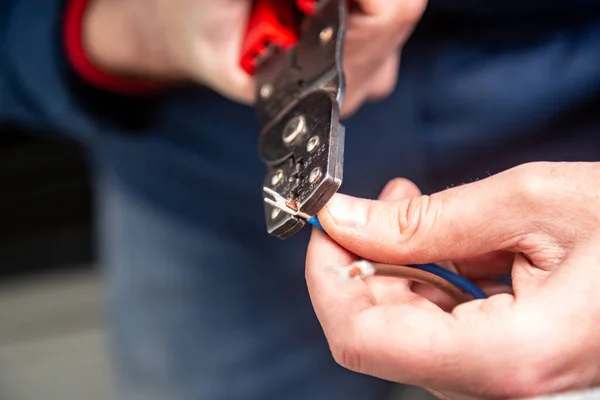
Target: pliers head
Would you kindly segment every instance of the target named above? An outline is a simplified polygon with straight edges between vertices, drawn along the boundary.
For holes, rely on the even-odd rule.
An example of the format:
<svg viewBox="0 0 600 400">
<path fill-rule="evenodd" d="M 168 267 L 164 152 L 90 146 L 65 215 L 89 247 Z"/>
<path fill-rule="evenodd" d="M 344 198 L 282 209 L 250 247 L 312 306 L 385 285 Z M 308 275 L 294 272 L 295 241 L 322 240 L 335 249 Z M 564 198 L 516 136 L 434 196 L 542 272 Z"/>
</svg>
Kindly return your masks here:
<svg viewBox="0 0 600 400">
<path fill-rule="evenodd" d="M 347 0 L 322 0 L 318 2 L 301 2 L 306 9 L 314 7 L 313 12 L 302 19 L 298 26 L 298 37 L 296 43 L 286 48 L 272 47 L 252 66 L 257 86 L 257 98 L 256 107 L 261 126 L 259 149 L 261 159 L 268 168 L 263 185 L 295 207 L 298 214 L 283 212 L 271 202 L 265 201 L 265 217 L 268 232 L 282 239 L 288 238 L 299 231 L 306 223 L 306 219 L 315 215 L 340 188 L 343 176 L 344 128 L 340 123 L 340 110 L 343 100 L 345 85 L 342 64 L 342 57 L 348 9 Z"/>
</svg>

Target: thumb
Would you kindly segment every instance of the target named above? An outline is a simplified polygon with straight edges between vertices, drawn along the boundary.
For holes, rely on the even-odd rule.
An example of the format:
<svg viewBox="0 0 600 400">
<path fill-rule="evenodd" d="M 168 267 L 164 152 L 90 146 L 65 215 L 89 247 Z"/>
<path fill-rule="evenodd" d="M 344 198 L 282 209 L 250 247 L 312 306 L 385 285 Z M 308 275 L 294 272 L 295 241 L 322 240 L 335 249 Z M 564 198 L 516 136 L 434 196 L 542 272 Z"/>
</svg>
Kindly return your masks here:
<svg viewBox="0 0 600 400">
<path fill-rule="evenodd" d="M 336 194 L 318 215 L 323 228 L 337 243 L 361 257 L 380 262 L 399 264 L 414 264 L 470 258 L 497 250 L 514 248 L 531 224 L 527 220 L 532 218 L 530 197 L 522 195 L 520 179 L 514 179 L 513 173 L 502 173 L 480 181 L 453 188 L 428 196 L 420 196 L 392 201 L 370 200 Z"/>
</svg>

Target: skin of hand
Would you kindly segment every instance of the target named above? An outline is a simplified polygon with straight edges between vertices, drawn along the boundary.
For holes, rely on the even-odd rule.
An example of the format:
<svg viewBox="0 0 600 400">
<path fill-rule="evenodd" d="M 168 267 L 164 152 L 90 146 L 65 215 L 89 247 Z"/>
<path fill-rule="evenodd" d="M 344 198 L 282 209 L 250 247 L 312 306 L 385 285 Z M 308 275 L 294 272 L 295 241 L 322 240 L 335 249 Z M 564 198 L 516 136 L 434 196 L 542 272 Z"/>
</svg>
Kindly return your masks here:
<svg viewBox="0 0 600 400">
<path fill-rule="evenodd" d="M 531 163 L 519 166 L 483 180 L 425 196 L 410 182 L 400 179 L 389 183 L 378 201 L 336 195 L 318 216 L 328 236 L 314 229 L 307 253 L 306 276 L 312 302 L 336 361 L 346 368 L 393 381 L 425 387 L 444 399 L 513 399 L 600 386 L 600 194 L 600 163 Z M 490 298 L 453 305 L 434 290 L 393 278 L 376 277 L 340 284 L 330 266 L 346 265 L 358 258 L 401 265 L 451 261 L 457 271 L 478 283 L 511 272 L 513 292 L 491 284 Z"/>
<path fill-rule="evenodd" d="M 251 104 L 255 97 L 254 81 L 239 67 L 241 48 L 251 8 L 251 0 L 91 0 L 84 21 L 83 42 L 89 57 L 103 69 L 121 75 L 170 81 L 191 80 L 208 87 L 235 101 Z M 357 0 L 348 21 L 347 37 L 344 50 L 344 68 L 348 84 L 342 112 L 344 116 L 352 115 L 365 101 L 380 99 L 390 94 L 396 85 L 401 49 L 425 10 L 427 0 Z"/>
</svg>

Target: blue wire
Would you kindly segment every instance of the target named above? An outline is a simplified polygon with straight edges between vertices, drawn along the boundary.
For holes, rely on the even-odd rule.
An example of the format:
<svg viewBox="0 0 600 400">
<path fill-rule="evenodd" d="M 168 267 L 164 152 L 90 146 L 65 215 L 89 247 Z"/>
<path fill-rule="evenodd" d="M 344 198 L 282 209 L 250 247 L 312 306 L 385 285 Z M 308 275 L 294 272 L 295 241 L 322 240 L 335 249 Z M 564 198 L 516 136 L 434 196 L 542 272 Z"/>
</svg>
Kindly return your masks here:
<svg viewBox="0 0 600 400">
<path fill-rule="evenodd" d="M 421 265 L 411 265 L 411 267 L 428 272 L 444 279 L 460 289 L 474 297 L 476 299 L 484 299 L 488 297 L 482 290 L 469 280 L 455 273 L 436 264 L 425 264 Z M 307 222 L 322 231 L 325 232 L 317 216 L 312 216 Z"/>
<path fill-rule="evenodd" d="M 488 297 L 482 290 L 469 280 L 447 269 L 435 264 L 425 264 L 421 265 L 412 265 L 410 266 L 436 275 L 446 280 L 465 292 L 468 293 L 477 299 L 484 299 Z"/>
<path fill-rule="evenodd" d="M 320 223 L 317 216 L 314 216 L 309 219 L 306 221 L 310 224 L 316 227 L 323 232 L 325 232 L 325 231 Z"/>
</svg>

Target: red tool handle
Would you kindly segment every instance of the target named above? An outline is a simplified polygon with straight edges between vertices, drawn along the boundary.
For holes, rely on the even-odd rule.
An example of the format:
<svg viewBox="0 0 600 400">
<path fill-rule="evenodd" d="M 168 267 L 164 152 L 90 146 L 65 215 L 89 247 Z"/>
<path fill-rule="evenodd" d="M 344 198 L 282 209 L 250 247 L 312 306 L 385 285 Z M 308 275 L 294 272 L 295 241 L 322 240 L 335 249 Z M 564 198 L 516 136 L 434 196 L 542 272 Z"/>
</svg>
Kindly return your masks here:
<svg viewBox="0 0 600 400">
<path fill-rule="evenodd" d="M 311 15 L 315 10 L 317 5 L 318 0 L 297 0 L 297 6 L 299 10 L 300 10 L 307 15 Z"/>
<path fill-rule="evenodd" d="M 255 0 L 253 5 L 243 46 L 240 62 L 241 67 L 252 76 L 262 57 L 268 56 L 272 47 L 284 50 L 295 45 L 298 39 L 298 32 L 300 15 L 298 11 L 307 14 L 312 14 L 316 7 L 318 0 Z"/>
</svg>

